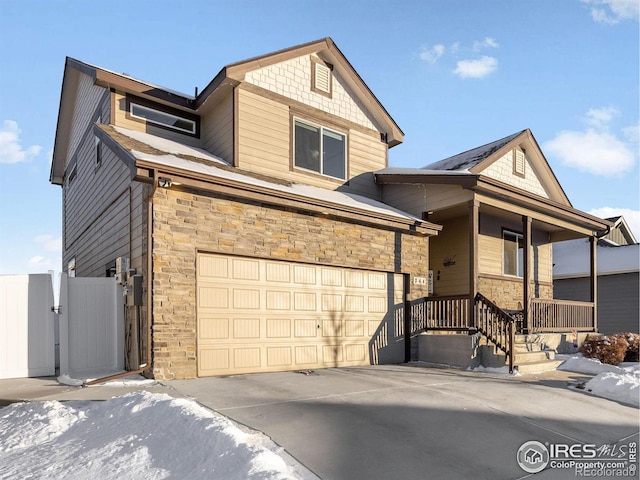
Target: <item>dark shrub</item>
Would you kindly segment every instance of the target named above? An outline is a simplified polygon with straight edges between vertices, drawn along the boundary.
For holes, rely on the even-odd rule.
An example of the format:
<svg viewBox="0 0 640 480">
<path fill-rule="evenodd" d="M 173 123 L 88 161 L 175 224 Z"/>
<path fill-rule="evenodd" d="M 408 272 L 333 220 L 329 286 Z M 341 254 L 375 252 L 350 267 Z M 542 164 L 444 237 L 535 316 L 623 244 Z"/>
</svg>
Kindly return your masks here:
<svg viewBox="0 0 640 480">
<path fill-rule="evenodd" d="M 638 361 L 638 356 L 640 337 L 638 334 L 630 333 L 620 333 L 615 335 L 603 336 L 587 336 L 581 348 L 581 353 L 586 357 L 591 358 L 595 358 L 606 364 L 616 365 L 624 361 Z"/>
</svg>

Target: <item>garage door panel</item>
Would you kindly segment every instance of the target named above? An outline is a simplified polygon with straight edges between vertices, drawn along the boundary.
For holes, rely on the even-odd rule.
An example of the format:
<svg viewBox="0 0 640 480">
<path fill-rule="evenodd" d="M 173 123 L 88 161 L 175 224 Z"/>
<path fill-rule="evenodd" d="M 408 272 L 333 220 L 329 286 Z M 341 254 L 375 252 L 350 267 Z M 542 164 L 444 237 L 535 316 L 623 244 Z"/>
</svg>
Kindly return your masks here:
<svg viewBox="0 0 640 480">
<path fill-rule="evenodd" d="M 294 334 L 295 338 L 315 338 L 317 335 L 319 323 L 316 319 L 295 319 L 294 322 L 295 327 Z"/>
<path fill-rule="evenodd" d="M 244 339 L 246 338 L 257 339 L 261 337 L 260 327 L 260 323 L 261 323 L 259 318 L 233 318 L 233 333 L 234 339 Z"/>
<path fill-rule="evenodd" d="M 338 364 L 344 362 L 343 350 L 342 345 L 338 344 L 334 344 L 332 345 L 326 345 L 322 347 L 323 363 L 329 366 L 338 366 Z"/>
<path fill-rule="evenodd" d="M 265 273 L 267 282 L 285 283 L 289 283 L 291 280 L 291 265 L 284 263 L 266 262 L 266 269 Z"/>
<path fill-rule="evenodd" d="M 370 272 L 367 274 L 368 284 L 368 288 L 378 290 L 386 290 L 386 286 L 387 274 L 381 273 L 374 273 Z"/>
<path fill-rule="evenodd" d="M 234 258 L 232 262 L 233 269 L 232 278 L 236 279 L 245 280 L 252 280 L 256 281 L 260 280 L 260 261 L 251 259 L 242 259 Z"/>
<path fill-rule="evenodd" d="M 199 295 L 198 296 L 199 305 L 201 308 L 224 309 L 229 308 L 229 289 L 225 288 L 208 286 L 201 286 L 198 290 Z"/>
<path fill-rule="evenodd" d="M 291 366 L 293 362 L 292 359 L 292 348 L 288 346 L 284 347 L 271 347 L 267 348 L 267 365 L 271 367 L 276 367 L 280 366 L 285 367 Z"/>
<path fill-rule="evenodd" d="M 364 345 L 360 344 L 356 344 L 350 345 L 349 344 L 344 346 L 345 354 L 345 358 L 347 362 L 362 362 L 366 360 L 367 355 L 367 351 Z"/>
<path fill-rule="evenodd" d="M 321 284 L 324 286 L 342 286 L 342 281 L 343 271 L 336 269 L 322 268 L 321 272 L 322 272 L 321 278 L 322 278 Z"/>
<path fill-rule="evenodd" d="M 286 319 L 279 318 L 275 319 L 267 319 L 267 338 L 291 338 L 291 319 Z"/>
<path fill-rule="evenodd" d="M 198 329 L 199 338 L 204 340 L 213 339 L 229 339 L 229 326 L 230 320 L 228 317 L 220 318 L 215 318 L 204 316 L 199 317 L 199 331 Z"/>
<path fill-rule="evenodd" d="M 253 289 L 233 288 L 233 305 L 235 309 L 260 309 L 260 290 Z"/>
<path fill-rule="evenodd" d="M 252 347 L 250 348 L 234 348 L 233 353 L 234 365 L 235 369 L 259 368 L 261 365 L 261 347 Z"/>
<path fill-rule="evenodd" d="M 360 320 L 345 320 L 345 336 L 350 337 L 360 337 L 364 336 L 364 321 Z"/>
<path fill-rule="evenodd" d="M 202 376 L 317 368 L 377 363 L 380 358 L 392 358 L 378 353 L 397 341 L 403 319 L 389 303 L 403 305 L 403 283 L 401 275 L 333 267 L 306 265 L 283 261 L 227 256 L 220 254 L 198 254 L 197 339 L 198 375 Z M 404 358 L 393 351 L 397 362 Z"/>
<path fill-rule="evenodd" d="M 293 269 L 294 271 L 294 283 L 303 284 L 316 284 L 316 274 L 317 272 L 316 267 L 299 265 L 294 265 Z"/>
<path fill-rule="evenodd" d="M 229 259 L 225 257 L 200 255 L 198 258 L 198 273 L 201 278 L 228 278 L 229 274 Z"/>
<path fill-rule="evenodd" d="M 317 298 L 315 293 L 294 292 L 294 310 L 299 311 L 317 311 Z"/>
<path fill-rule="evenodd" d="M 266 292 L 266 310 L 278 310 L 291 311 L 291 293 L 288 291 L 276 291 L 270 290 Z"/>
<path fill-rule="evenodd" d="M 297 366 L 314 365 L 318 365 L 318 350 L 316 345 L 310 345 L 306 346 L 295 346 L 295 358 Z"/>
</svg>

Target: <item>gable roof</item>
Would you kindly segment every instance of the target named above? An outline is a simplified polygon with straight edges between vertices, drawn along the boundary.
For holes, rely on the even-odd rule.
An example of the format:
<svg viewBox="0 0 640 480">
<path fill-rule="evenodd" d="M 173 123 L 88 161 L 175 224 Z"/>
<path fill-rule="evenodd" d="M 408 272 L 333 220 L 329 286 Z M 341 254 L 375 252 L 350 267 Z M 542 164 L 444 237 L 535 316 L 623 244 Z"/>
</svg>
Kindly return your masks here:
<svg viewBox="0 0 640 480">
<path fill-rule="evenodd" d="M 515 147 L 526 148 L 527 158 L 543 185 L 551 201 L 567 206 L 572 207 L 571 203 L 546 159 L 532 133 L 528 128 L 495 141 L 427 165 L 418 169 L 405 169 L 387 168 L 376 172 L 376 178 L 382 181 L 385 176 L 405 176 L 412 177 L 416 180 L 422 179 L 421 183 L 427 183 L 431 180 L 440 183 L 453 183 L 460 182 L 466 188 L 471 183 L 475 183 L 475 177 L 490 181 L 489 177 L 483 175 L 483 171 Z"/>
<path fill-rule="evenodd" d="M 468 171 L 475 167 L 494 153 L 526 131 L 526 130 L 521 131 L 487 144 L 427 165 L 422 169 L 429 170 L 442 170 L 463 172 Z"/>
<path fill-rule="evenodd" d="M 623 238 L 625 243 L 630 245 L 639 243 L 636 238 L 626 220 L 623 216 L 616 216 L 605 219 L 609 221 L 614 224 L 613 225 L 609 234 L 607 234 L 604 238 L 612 237 L 615 230 Z M 619 244 L 614 242 L 615 246 Z M 619 238 L 615 240 L 619 242 Z"/>
<path fill-rule="evenodd" d="M 220 89 L 224 89 L 225 85 L 236 85 L 242 82 L 248 72 L 286 61 L 304 55 L 314 54 L 333 66 L 333 70 L 338 73 L 340 77 L 358 99 L 371 113 L 377 122 L 385 131 L 389 148 L 402 143 L 404 134 L 397 124 L 330 37 L 326 37 L 321 39 L 245 60 L 227 65 L 216 76 L 195 99 L 195 109 L 200 108 L 213 95 Z"/>
</svg>

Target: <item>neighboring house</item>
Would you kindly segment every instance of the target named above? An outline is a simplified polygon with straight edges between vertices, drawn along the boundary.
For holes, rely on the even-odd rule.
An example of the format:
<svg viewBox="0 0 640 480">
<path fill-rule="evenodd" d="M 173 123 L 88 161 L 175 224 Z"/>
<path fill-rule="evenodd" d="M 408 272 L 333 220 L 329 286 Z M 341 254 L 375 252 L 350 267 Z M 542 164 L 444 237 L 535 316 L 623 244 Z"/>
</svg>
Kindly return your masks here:
<svg viewBox="0 0 640 480">
<path fill-rule="evenodd" d="M 63 187 L 63 264 L 70 275 L 97 276 L 141 274 L 144 295 L 128 295 L 127 332 L 135 331 L 140 321 L 139 357 L 127 362 L 163 379 L 406 361 L 408 353 L 408 311 L 404 302 L 427 296 L 429 241 L 442 227 L 382 202 L 382 187 L 374 182 L 373 172 L 387 167 L 388 149 L 401 143 L 404 134 L 330 38 L 225 66 L 204 90 L 192 97 L 72 59 L 66 59 L 50 182 Z"/>
<path fill-rule="evenodd" d="M 388 150 L 404 141 L 401 130 L 330 38 L 225 66 L 201 92 L 189 96 L 75 60 L 66 60 L 50 181 L 63 187 L 63 265 L 70 276 L 106 276 L 115 274 L 130 287 L 126 308 L 128 364 L 161 379 L 400 362 L 410 359 L 413 334 L 423 330 L 479 330 L 502 349 L 514 350 L 503 337 L 514 321 L 503 310 L 522 315 L 521 332 L 595 330 L 595 299 L 575 305 L 553 299 L 551 243 L 563 240 L 588 237 L 592 244 L 611 224 L 573 208 L 528 129 L 422 169 L 388 168 Z M 595 286 L 595 262 L 589 276 Z"/>
<path fill-rule="evenodd" d="M 608 218 L 613 224 L 611 231 L 598 240 L 597 255 L 597 305 L 598 331 L 606 335 L 623 332 L 638 332 L 640 319 L 640 246 L 623 217 Z M 589 250 L 587 242 L 583 240 L 573 240 L 554 245 L 554 262 L 553 273 L 555 294 L 557 298 L 568 300 L 585 301 L 590 297 L 589 272 Z"/>
<path fill-rule="evenodd" d="M 411 213 L 443 226 L 442 233 L 430 240 L 429 263 L 433 273 L 433 296 L 429 300 L 434 309 L 457 310 L 443 327 L 479 326 L 470 317 L 478 294 L 502 309 L 518 313 L 522 320 L 518 327 L 521 333 L 564 331 L 574 328 L 584 332 L 595 329 L 594 307 L 595 297 L 579 305 L 569 305 L 554 299 L 552 269 L 552 243 L 574 238 L 589 238 L 594 249 L 597 237 L 608 231 L 609 222 L 573 208 L 529 129 L 512 135 L 421 168 L 387 168 L 376 172 L 376 182 L 383 186 L 383 201 Z M 595 282 L 595 264 L 588 270 L 590 281 Z"/>
</svg>

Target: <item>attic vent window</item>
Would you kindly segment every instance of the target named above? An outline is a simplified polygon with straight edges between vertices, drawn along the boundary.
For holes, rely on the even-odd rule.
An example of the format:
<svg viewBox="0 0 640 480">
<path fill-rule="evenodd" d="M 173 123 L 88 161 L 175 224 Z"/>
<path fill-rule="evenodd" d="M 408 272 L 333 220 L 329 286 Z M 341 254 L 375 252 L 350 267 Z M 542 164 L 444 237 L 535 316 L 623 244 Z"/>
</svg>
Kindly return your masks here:
<svg viewBox="0 0 640 480">
<path fill-rule="evenodd" d="M 514 174 L 524 177 L 525 175 L 525 165 L 526 167 L 525 153 L 520 150 L 515 150 L 514 161 Z"/>
<path fill-rule="evenodd" d="M 135 118 L 141 119 L 153 124 L 194 135 L 196 134 L 196 122 L 192 120 L 165 112 L 160 111 L 152 108 L 131 102 L 130 105 L 130 115 Z"/>
<path fill-rule="evenodd" d="M 332 93 L 332 75 L 331 66 L 322 62 L 316 58 L 312 58 L 312 81 L 311 90 L 325 96 L 331 97 Z"/>
</svg>

